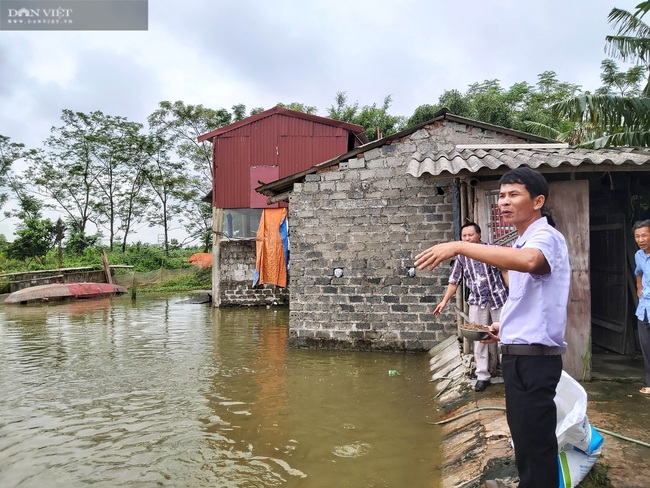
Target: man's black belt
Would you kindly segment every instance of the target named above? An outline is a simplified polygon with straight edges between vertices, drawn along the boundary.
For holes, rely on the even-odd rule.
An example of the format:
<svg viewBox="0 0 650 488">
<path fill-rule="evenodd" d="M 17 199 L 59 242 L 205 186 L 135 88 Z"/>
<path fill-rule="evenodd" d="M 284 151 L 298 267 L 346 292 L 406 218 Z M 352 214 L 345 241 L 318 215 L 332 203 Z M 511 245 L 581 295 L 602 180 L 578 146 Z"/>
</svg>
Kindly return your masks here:
<svg viewBox="0 0 650 488">
<path fill-rule="evenodd" d="M 560 355 L 566 353 L 566 347 L 562 346 L 557 346 L 553 347 L 539 344 L 501 344 L 500 348 L 502 354 L 507 355 Z"/>
</svg>

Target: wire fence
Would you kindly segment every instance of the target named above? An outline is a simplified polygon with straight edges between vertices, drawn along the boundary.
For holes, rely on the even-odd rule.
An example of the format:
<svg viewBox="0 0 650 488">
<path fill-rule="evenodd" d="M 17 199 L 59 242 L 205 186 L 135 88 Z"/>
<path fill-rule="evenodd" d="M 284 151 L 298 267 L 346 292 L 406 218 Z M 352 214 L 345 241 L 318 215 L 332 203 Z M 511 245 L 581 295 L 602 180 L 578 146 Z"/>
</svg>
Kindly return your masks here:
<svg viewBox="0 0 650 488">
<path fill-rule="evenodd" d="M 170 269 L 161 268 L 157 270 L 147 272 L 125 271 L 121 271 L 115 274 L 114 279 L 115 284 L 129 288 L 136 287 L 140 287 L 161 284 L 175 278 L 196 273 L 196 268 Z"/>
</svg>

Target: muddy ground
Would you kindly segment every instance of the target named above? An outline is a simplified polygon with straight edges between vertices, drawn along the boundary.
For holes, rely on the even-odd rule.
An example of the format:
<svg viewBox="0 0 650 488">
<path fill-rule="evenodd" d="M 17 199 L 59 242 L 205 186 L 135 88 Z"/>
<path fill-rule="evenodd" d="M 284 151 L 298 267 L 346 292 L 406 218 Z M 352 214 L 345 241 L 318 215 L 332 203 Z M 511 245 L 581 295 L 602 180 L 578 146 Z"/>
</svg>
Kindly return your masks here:
<svg viewBox="0 0 650 488">
<path fill-rule="evenodd" d="M 517 476 L 504 409 L 504 386 L 501 382 L 491 385 L 485 392 L 475 393 L 472 388 L 474 381 L 468 378 L 467 358 L 460 354 L 456 344 L 451 339 L 432 349 L 431 369 L 433 381 L 438 389 L 438 404 L 443 419 L 459 418 L 443 425 L 443 488 L 475 488 L 483 485 L 488 480 L 500 479 L 509 482 L 515 481 Z M 650 488 L 650 396 L 643 395 L 638 391 L 643 385 L 640 372 L 621 369 L 616 379 L 598 379 L 582 383 L 588 395 L 587 415 L 591 424 L 602 433 L 604 440 L 601 456 L 579 488 Z"/>
</svg>

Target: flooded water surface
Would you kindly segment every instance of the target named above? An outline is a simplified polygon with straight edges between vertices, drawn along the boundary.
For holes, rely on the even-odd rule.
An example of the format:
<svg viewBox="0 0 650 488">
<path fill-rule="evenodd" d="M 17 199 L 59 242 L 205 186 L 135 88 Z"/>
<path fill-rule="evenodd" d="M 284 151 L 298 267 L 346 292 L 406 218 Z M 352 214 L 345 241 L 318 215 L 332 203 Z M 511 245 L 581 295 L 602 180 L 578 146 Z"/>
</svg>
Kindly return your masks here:
<svg viewBox="0 0 650 488">
<path fill-rule="evenodd" d="M 288 314 L 286 309 L 213 309 L 208 305 L 181 303 L 187 296 L 140 295 L 134 303 L 127 297 L 36 306 L 0 306 L 0 487 L 110 487 L 123 486 L 146 487 L 439 487 L 439 430 L 431 424 L 437 420 L 433 388 L 429 382 L 427 355 L 287 350 Z"/>
</svg>

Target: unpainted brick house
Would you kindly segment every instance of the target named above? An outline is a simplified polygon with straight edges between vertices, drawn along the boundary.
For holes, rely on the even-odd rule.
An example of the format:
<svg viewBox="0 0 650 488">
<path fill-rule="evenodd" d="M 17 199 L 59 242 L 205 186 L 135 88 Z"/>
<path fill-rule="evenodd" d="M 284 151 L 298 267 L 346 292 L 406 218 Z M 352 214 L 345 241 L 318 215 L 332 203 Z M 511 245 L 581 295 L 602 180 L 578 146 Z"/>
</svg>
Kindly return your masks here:
<svg viewBox="0 0 650 488">
<path fill-rule="evenodd" d="M 509 169 L 525 164 L 544 173 L 551 186 L 550 204 L 557 226 L 567 239 L 573 269 L 567 333 L 568 350 L 564 369 L 581 380 L 590 378 L 591 341 L 621 353 L 630 353 L 634 348 L 634 295 L 630 280 L 630 260 L 635 248 L 629 229 L 650 201 L 646 189 L 650 180 L 650 153 L 647 149 L 577 150 L 536 136 L 459 117 L 443 110 L 431 121 L 368 144 L 303 171 L 256 188 L 272 200 L 288 199 L 291 242 L 290 305 L 290 345 L 294 347 L 317 347 L 370 350 L 425 351 L 456 332 L 460 319 L 450 305 L 443 315 L 435 317 L 431 313 L 446 289 L 450 267 L 444 264 L 432 272 L 413 270 L 414 256 L 433 243 L 458 239 L 461 224 L 473 220 L 482 227 L 484 240 L 506 245 L 516 234 L 501 222 L 497 212 L 498 178 Z M 462 308 L 465 304 L 459 289 L 457 304 Z"/>
</svg>

